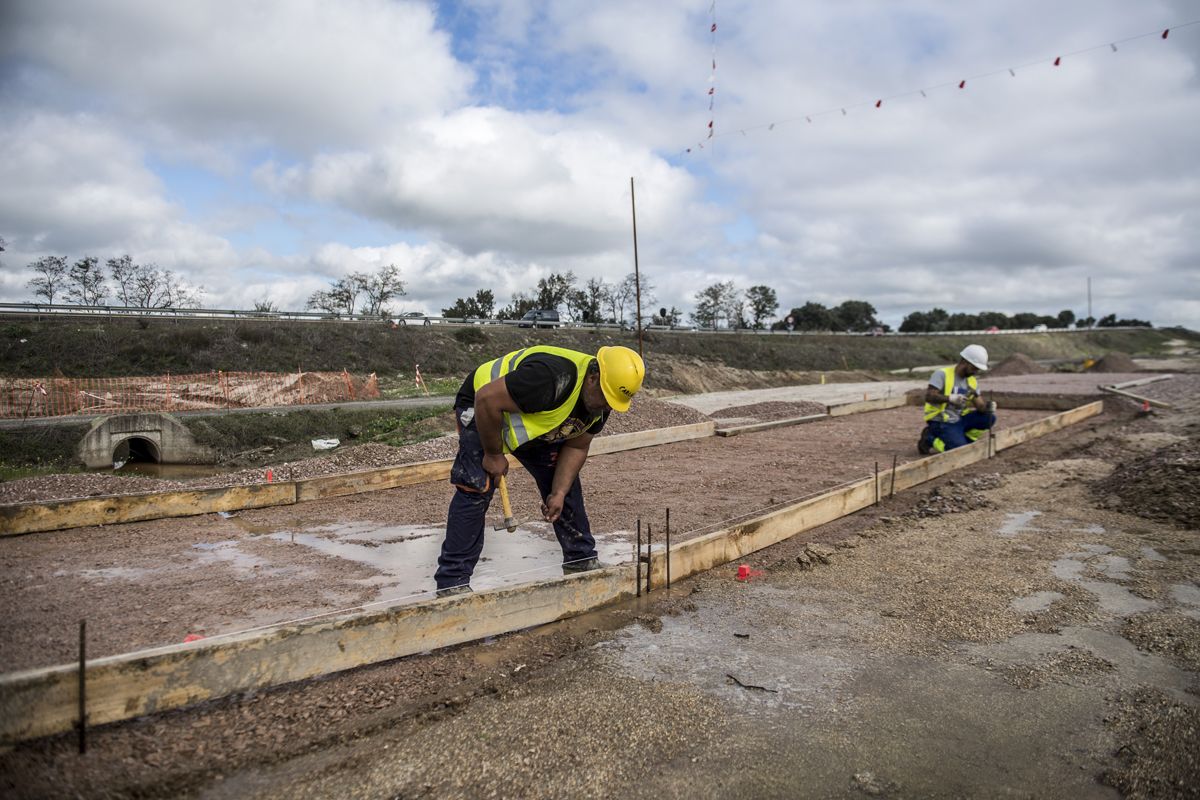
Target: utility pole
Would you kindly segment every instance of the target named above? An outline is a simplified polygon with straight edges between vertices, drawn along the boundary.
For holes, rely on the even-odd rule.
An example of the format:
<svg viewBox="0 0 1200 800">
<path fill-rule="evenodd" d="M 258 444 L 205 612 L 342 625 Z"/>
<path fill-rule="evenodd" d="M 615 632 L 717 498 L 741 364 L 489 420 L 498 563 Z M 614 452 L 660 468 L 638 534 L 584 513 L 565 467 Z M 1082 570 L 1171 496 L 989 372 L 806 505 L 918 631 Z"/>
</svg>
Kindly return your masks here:
<svg viewBox="0 0 1200 800">
<path fill-rule="evenodd" d="M 630 183 L 631 191 L 631 202 L 634 258 L 635 262 L 636 307 L 638 342 L 639 357 L 643 355 L 642 319 L 640 300 L 640 275 L 638 257 L 636 222 L 636 205 L 634 191 L 634 179 L 631 175 Z"/>
</svg>

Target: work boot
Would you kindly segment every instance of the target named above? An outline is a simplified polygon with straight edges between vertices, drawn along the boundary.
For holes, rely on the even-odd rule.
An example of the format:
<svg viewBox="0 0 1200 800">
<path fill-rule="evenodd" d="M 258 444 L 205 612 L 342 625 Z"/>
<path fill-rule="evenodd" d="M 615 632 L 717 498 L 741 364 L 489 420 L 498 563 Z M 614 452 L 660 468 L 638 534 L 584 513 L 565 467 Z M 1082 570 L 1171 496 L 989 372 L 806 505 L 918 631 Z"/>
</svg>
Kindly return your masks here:
<svg viewBox="0 0 1200 800">
<path fill-rule="evenodd" d="M 563 574 L 571 574 L 585 572 L 602 568 L 606 565 L 601 564 L 596 557 L 586 559 L 562 564 Z"/>
<path fill-rule="evenodd" d="M 929 427 L 927 424 L 920 434 L 917 448 L 919 453 L 924 456 L 932 454 L 932 445 Z"/>
<path fill-rule="evenodd" d="M 438 598 L 448 597 L 463 594 L 470 593 L 473 591 L 468 583 L 459 585 L 437 589 L 436 594 Z"/>
</svg>

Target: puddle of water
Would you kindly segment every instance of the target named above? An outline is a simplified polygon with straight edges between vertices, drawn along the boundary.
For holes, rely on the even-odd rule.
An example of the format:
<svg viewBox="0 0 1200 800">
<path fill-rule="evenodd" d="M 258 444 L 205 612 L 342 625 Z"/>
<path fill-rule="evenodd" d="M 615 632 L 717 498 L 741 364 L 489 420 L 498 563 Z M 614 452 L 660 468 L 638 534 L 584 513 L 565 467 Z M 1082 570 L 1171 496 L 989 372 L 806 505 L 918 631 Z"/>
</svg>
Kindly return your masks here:
<svg viewBox="0 0 1200 800">
<path fill-rule="evenodd" d="M 1025 511 L 1023 512 L 1011 512 L 1006 514 L 1006 518 L 998 531 L 998 535 L 1006 537 L 1014 537 L 1021 533 L 1035 529 L 1030 527 L 1029 523 L 1034 519 L 1043 513 L 1039 511 Z"/>
<path fill-rule="evenodd" d="M 444 535 L 444 527 L 409 525 L 379 527 L 371 523 L 356 522 L 324 526 L 303 531 L 280 531 L 269 535 L 276 541 L 305 546 L 329 556 L 366 565 L 380 573 L 359 583 L 381 589 L 400 588 L 413 595 L 430 595 L 433 590 L 433 578 Z M 562 552 L 547 523 L 530 523 L 513 532 L 488 530 L 480 561 L 470 581 L 476 591 L 562 576 Z M 632 546 L 617 533 L 597 535 L 597 552 L 602 563 L 614 564 L 632 560 Z"/>
<path fill-rule="evenodd" d="M 1191 618 L 1200 620 L 1200 587 L 1193 584 L 1175 584 L 1170 587 L 1172 599 L 1181 606 L 1180 613 Z"/>
<path fill-rule="evenodd" d="M 1100 557 L 1100 568 L 1110 567 L 1116 570 L 1120 577 L 1127 577 L 1129 565 L 1127 559 L 1107 555 L 1112 549 L 1101 545 L 1083 545 L 1084 552 L 1068 554 L 1052 563 L 1051 572 L 1060 579 L 1078 585 L 1095 595 L 1102 610 L 1117 616 L 1126 616 L 1158 608 L 1158 603 L 1137 596 L 1123 587 L 1103 581 L 1085 579 L 1083 575 L 1089 559 Z"/>
<path fill-rule="evenodd" d="M 1128 578 L 1130 573 L 1131 567 L 1129 560 L 1123 557 L 1112 555 L 1105 555 L 1095 560 L 1094 567 L 1107 576 L 1119 580 L 1124 580 Z"/>
<path fill-rule="evenodd" d="M 1143 557 L 1150 561 L 1161 562 L 1166 562 L 1168 559 L 1163 555 L 1151 547 L 1143 547 L 1139 549 Z"/>
<path fill-rule="evenodd" d="M 239 542 L 233 540 L 212 543 L 197 543 L 192 545 L 200 564 L 223 564 L 229 567 L 238 575 L 239 579 L 291 573 L 296 569 L 292 567 L 276 567 L 260 557 L 242 551 L 239 546 Z"/>
<path fill-rule="evenodd" d="M 1029 633 L 1018 635 L 1004 642 L 985 645 L 970 645 L 966 649 L 978 655 L 1013 664 L 1032 664 L 1049 654 L 1080 648 L 1114 665 L 1122 677 L 1122 683 L 1139 683 L 1154 686 L 1168 693 L 1186 705 L 1200 706 L 1200 698 L 1188 691 L 1193 683 L 1193 673 L 1176 668 L 1160 656 L 1143 652 L 1130 642 L 1120 636 L 1088 628 L 1067 627 L 1054 634 Z"/>
<path fill-rule="evenodd" d="M 1045 611 L 1057 600 L 1063 599 L 1064 595 L 1051 591 L 1041 591 L 1026 597 L 1014 599 L 1010 603 L 1010 607 L 1019 612 L 1030 613 Z"/>
</svg>

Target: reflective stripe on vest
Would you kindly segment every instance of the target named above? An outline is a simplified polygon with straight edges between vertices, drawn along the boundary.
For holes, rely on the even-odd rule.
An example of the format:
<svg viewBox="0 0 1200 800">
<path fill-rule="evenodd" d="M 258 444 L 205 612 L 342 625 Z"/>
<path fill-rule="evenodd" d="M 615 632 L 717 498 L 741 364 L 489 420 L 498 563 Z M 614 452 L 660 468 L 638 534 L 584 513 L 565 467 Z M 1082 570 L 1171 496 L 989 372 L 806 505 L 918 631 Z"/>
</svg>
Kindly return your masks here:
<svg viewBox="0 0 1200 800">
<path fill-rule="evenodd" d="M 946 403 L 938 404 L 933 404 L 926 402 L 924 408 L 924 421 L 928 422 L 936 420 L 942 422 L 946 421 Z M 943 394 L 948 395 L 954 392 L 956 366 L 950 366 L 942 369 L 944 379 Z M 979 393 L 975 376 L 968 376 L 967 383 L 969 388 L 968 397 L 968 402 Z"/>
<path fill-rule="evenodd" d="M 513 352 L 479 366 L 475 372 L 473 382 L 476 392 L 486 384 L 511 372 L 528 356 L 542 353 L 562 357 L 574 363 L 577 370 L 576 382 L 571 393 L 565 402 L 554 409 L 531 413 L 503 412 L 501 435 L 505 451 L 512 452 L 522 445 L 555 430 L 569 417 L 579 399 L 589 364 L 594 360 L 594 356 L 563 348 L 550 346 L 535 346 Z M 588 421 L 574 436 L 580 435 L 599 419 L 599 414 Z"/>
</svg>

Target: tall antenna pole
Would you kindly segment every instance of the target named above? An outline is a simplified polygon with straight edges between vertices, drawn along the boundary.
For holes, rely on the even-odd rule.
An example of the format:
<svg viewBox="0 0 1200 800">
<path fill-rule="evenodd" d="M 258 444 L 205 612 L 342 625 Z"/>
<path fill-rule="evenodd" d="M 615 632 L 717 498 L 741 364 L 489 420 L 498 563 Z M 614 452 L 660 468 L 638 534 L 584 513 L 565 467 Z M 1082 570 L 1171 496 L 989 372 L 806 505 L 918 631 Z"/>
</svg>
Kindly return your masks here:
<svg viewBox="0 0 1200 800">
<path fill-rule="evenodd" d="M 1089 321 L 1089 327 L 1094 327 L 1092 308 L 1092 300 L 1091 277 L 1087 277 L 1087 292 L 1088 312 L 1087 316 Z"/>
<path fill-rule="evenodd" d="M 636 204 L 634 192 L 634 179 L 631 175 L 630 183 L 631 189 L 631 201 L 633 241 L 635 268 L 636 298 L 636 307 L 638 342 L 639 357 L 643 355 L 642 320 L 640 298 L 640 274 L 638 258 L 636 219 Z"/>
</svg>

